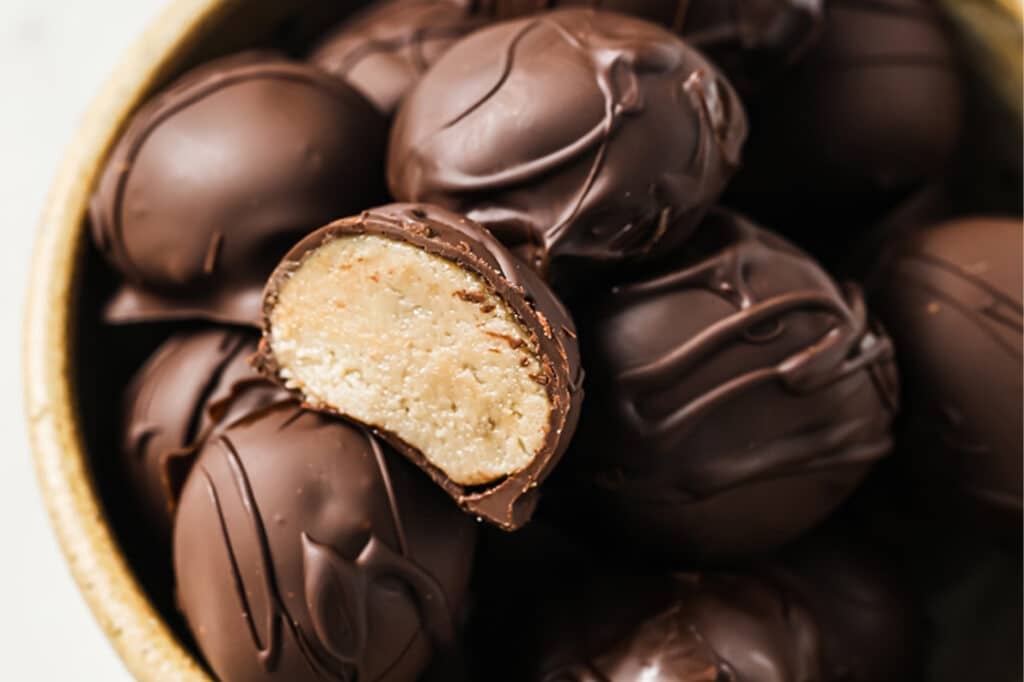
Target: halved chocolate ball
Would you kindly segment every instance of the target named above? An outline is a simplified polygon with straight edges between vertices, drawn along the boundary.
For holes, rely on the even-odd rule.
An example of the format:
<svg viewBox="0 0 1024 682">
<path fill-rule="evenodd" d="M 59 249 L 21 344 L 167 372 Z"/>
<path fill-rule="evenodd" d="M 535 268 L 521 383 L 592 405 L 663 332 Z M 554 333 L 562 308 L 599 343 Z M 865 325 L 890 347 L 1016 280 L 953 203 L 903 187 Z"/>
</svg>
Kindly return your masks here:
<svg viewBox="0 0 1024 682">
<path fill-rule="evenodd" d="M 536 501 L 536 487 L 550 472 L 571 439 L 582 397 L 576 334 L 569 314 L 535 273 L 515 258 L 481 226 L 445 210 L 425 205 L 395 204 L 332 223 L 307 237 L 286 256 L 271 278 L 265 293 L 261 366 L 265 374 L 298 393 L 309 406 L 368 424 L 433 476 L 466 510 L 509 529 L 528 521 Z"/>
<path fill-rule="evenodd" d="M 378 203 L 384 193 L 382 177 L 386 127 L 384 118 L 359 93 L 319 69 L 266 52 L 247 52 L 211 62 L 187 73 L 135 113 L 107 161 L 90 204 L 91 228 L 97 247 L 126 280 L 106 309 L 109 321 L 199 318 L 254 325 L 258 323 L 261 288 L 274 265 L 295 241 L 326 222 Z"/>
<path fill-rule="evenodd" d="M 891 343 L 869 317 L 857 286 L 840 287 L 805 254 L 778 237 L 733 214 L 718 211 L 702 225 L 688 248 L 660 273 L 615 287 L 580 318 L 590 384 L 583 418 L 564 470 L 572 494 L 553 500 L 582 531 L 630 544 L 675 562 L 732 558 L 778 547 L 824 519 L 851 493 L 874 463 L 892 449 L 890 427 L 897 405 L 897 382 Z"/>
<path fill-rule="evenodd" d="M 431 662 L 443 670 L 453 661 L 457 622 L 472 563 L 476 529 L 471 519 L 457 511 L 425 477 L 361 427 L 304 410 L 294 400 L 273 405 L 230 426 L 204 445 L 182 493 L 174 528 L 174 561 L 178 602 L 205 658 L 221 680 L 379 680 L 383 682 L 414 682 Z"/>
<path fill-rule="evenodd" d="M 645 21 L 609 12 L 570 8 L 483 28 L 449 48 L 404 100 L 391 133 L 388 161 L 388 185 L 397 200 L 435 202 L 482 224 L 564 293 L 575 291 L 598 271 L 629 260 L 662 256 L 687 237 L 722 190 L 735 169 L 746 134 L 746 117 L 733 89 L 701 54 L 664 28 Z"/>
</svg>

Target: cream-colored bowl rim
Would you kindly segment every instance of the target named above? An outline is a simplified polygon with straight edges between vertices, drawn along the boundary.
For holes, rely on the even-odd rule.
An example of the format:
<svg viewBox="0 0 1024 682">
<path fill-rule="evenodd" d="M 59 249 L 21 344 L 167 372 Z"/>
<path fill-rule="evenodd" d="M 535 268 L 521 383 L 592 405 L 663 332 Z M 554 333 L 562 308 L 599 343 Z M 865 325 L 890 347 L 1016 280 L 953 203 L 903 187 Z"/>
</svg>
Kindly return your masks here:
<svg viewBox="0 0 1024 682">
<path fill-rule="evenodd" d="M 133 45 L 84 117 L 53 184 L 39 227 L 32 263 L 23 342 L 25 401 L 36 471 L 46 507 L 73 576 L 99 624 L 135 678 L 148 681 L 209 680 L 206 674 L 168 629 L 135 580 L 107 524 L 96 489 L 92 484 L 86 451 L 78 423 L 69 366 L 74 294 L 81 267 L 80 251 L 83 241 L 83 222 L 92 186 L 102 161 L 125 118 L 168 66 L 168 61 L 231 4 L 231 0 L 175 0 Z"/>
</svg>

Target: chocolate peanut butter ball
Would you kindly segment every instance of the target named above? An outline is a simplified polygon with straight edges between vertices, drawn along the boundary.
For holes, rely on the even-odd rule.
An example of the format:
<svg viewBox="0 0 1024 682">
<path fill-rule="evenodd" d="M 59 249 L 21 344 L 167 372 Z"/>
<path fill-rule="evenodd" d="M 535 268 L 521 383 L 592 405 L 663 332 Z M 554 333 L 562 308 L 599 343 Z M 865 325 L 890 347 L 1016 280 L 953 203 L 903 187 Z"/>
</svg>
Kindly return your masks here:
<svg viewBox="0 0 1024 682">
<path fill-rule="evenodd" d="M 473 553 L 475 530 L 472 519 L 462 514 L 426 478 L 361 427 L 310 412 L 289 401 L 268 408 L 230 426 L 204 446 L 183 491 L 175 521 L 174 556 L 179 602 L 190 628 L 211 667 L 221 680 L 372 680 L 413 682 L 431 662 L 443 667 L 452 650 Z"/>
<path fill-rule="evenodd" d="M 478 678 L 514 682 L 723 682 L 891 682 L 922 679 L 923 657 L 918 644 L 920 612 L 872 549 L 831 535 L 803 541 L 772 559 L 726 570 L 664 574 L 643 572 L 633 557 L 625 557 L 634 570 L 610 574 L 603 554 L 565 556 L 565 543 L 546 534 L 534 535 L 532 526 L 510 538 L 519 551 L 489 557 L 485 543 L 483 549 L 485 579 L 477 587 L 479 593 L 470 628 L 478 656 L 475 669 Z M 494 664 L 511 645 L 523 655 Z M 558 562 L 544 562 L 544 555 L 557 557 Z M 507 576 L 515 572 L 519 580 L 509 583 Z"/>
<path fill-rule="evenodd" d="M 706 54 L 717 67 L 722 70 L 746 101 L 772 85 L 776 79 L 784 76 L 790 68 L 799 63 L 819 40 L 823 30 L 826 0 L 678 0 L 680 10 L 674 19 L 674 27 L 683 38 Z"/>
<path fill-rule="evenodd" d="M 681 573 L 673 575 L 586 576 L 551 587 L 531 610 L 538 615 L 533 623 L 525 619 L 506 631 L 502 641 L 514 641 L 527 653 L 498 670 L 495 679 L 510 682 L 632 682 L 654 680 L 669 682 L 840 682 L 822 677 L 821 636 L 810 611 L 784 586 L 751 572 L 739 573 Z"/>
<path fill-rule="evenodd" d="M 260 377 L 249 364 L 249 357 L 256 352 L 257 334 L 225 329 L 177 333 L 163 343 L 137 372 L 126 392 L 122 429 L 122 451 L 127 479 L 134 497 L 149 526 L 169 541 L 174 503 L 195 449 L 209 432 L 288 395 L 284 390 Z"/>
<path fill-rule="evenodd" d="M 575 329 L 567 311 L 535 273 L 517 259 L 480 225 L 438 207 L 415 204 L 391 204 L 330 224 L 300 242 L 274 271 L 266 290 L 261 361 L 263 373 L 299 394 L 308 406 L 365 423 L 431 475 L 466 510 L 510 530 L 529 520 L 537 501 L 537 486 L 550 473 L 572 438 L 582 398 L 582 380 Z"/>
<path fill-rule="evenodd" d="M 717 211 L 701 226 L 690 245 L 662 272 L 612 288 L 580 321 L 589 394 L 575 442 L 565 463 L 568 494 L 557 502 L 582 533 L 597 528 L 604 541 L 621 541 L 677 562 L 734 558 L 779 546 L 821 521 L 855 488 L 875 461 L 887 455 L 891 447 L 890 427 L 898 400 L 896 372 L 890 340 L 870 319 L 857 286 L 840 287 L 802 251 L 734 214 Z"/>
<path fill-rule="evenodd" d="M 483 19 L 472 12 L 473 4 L 470 0 L 388 0 L 370 6 L 359 14 L 347 20 L 320 42 L 311 55 L 310 61 L 343 80 L 361 93 L 385 115 L 392 115 L 403 97 L 425 72 L 455 41 L 483 24 Z"/>
<path fill-rule="evenodd" d="M 1019 530 L 1022 506 L 1022 394 L 1022 255 L 1024 226 L 1020 218 L 991 218 L 973 217 L 937 225 L 918 231 L 892 247 L 871 279 L 872 299 L 893 337 L 907 393 L 907 407 L 900 441 L 902 454 L 907 456 L 914 476 L 945 501 L 959 500 L 958 509 L 970 508 Z"/>
<path fill-rule="evenodd" d="M 124 283 L 108 306 L 107 315 L 111 321 L 200 318 L 257 325 L 262 287 L 274 265 L 293 243 L 322 224 L 379 202 L 383 194 L 383 159 L 386 131 L 385 119 L 359 93 L 317 68 L 263 52 L 246 53 L 211 62 L 188 73 L 136 112 L 108 158 L 90 206 L 92 235 L 100 251 L 124 277 Z"/>
<path fill-rule="evenodd" d="M 575 290 L 597 269 L 630 260 L 660 256 L 686 238 L 723 188 L 738 163 L 747 123 L 736 93 L 708 61 L 667 30 L 645 21 L 605 11 L 569 8 L 482 28 L 450 48 L 421 80 L 402 104 L 391 134 L 388 161 L 388 184 L 396 199 L 437 203 L 479 222 L 562 291 Z"/>
<path fill-rule="evenodd" d="M 479 0 L 480 12 L 486 15 L 506 19 L 538 13 L 556 7 L 586 6 L 634 16 L 658 23 L 682 37 L 709 57 L 741 92 L 755 91 L 768 80 L 798 61 L 817 39 L 823 22 L 824 0 Z"/>
<path fill-rule="evenodd" d="M 954 48 L 939 11 L 930 0 L 826 0 L 823 34 L 796 67 L 747 102 L 752 132 L 744 153 L 744 165 L 728 192 L 727 201 L 822 257 L 840 264 L 849 245 L 865 229 L 913 191 L 944 175 L 960 137 L 963 103 L 962 81 Z"/>
</svg>

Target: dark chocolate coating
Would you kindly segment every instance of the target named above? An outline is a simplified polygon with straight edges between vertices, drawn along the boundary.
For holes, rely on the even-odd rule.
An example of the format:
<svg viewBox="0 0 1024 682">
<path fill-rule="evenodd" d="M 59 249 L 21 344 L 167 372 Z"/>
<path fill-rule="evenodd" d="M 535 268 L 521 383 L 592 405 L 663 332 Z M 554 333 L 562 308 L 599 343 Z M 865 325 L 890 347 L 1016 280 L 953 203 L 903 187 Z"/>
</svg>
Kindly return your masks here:
<svg viewBox="0 0 1024 682">
<path fill-rule="evenodd" d="M 463 39 L 442 56 L 404 101 L 392 130 L 388 160 L 388 183 L 393 195 L 400 200 L 437 203 L 479 222 L 562 291 L 580 287 L 577 280 L 596 268 L 635 258 L 660 256 L 687 237 L 722 189 L 735 168 L 746 133 L 746 117 L 733 89 L 701 55 L 668 31 L 645 21 L 603 11 L 568 9 L 486 27 Z"/>
<path fill-rule="evenodd" d="M 907 393 L 907 408 L 900 437 L 901 453 L 908 457 L 913 475 L 946 499 L 955 498 L 1016 527 L 1018 538 L 1022 512 L 1022 394 L 1024 390 L 1022 379 L 1022 254 L 1024 225 L 1020 218 L 967 218 L 918 231 L 892 247 L 871 280 L 872 299 L 894 340 Z"/>
<path fill-rule="evenodd" d="M 840 682 L 914 682 L 922 678 L 924 656 L 921 639 L 922 615 L 906 589 L 900 582 L 892 565 L 865 545 L 835 538 L 813 538 L 788 549 L 779 564 L 765 568 L 772 577 L 784 583 L 811 614 L 818 627 L 825 680 Z"/>
<path fill-rule="evenodd" d="M 726 75 L 731 83 L 742 92 L 754 91 L 766 81 L 797 61 L 817 39 L 823 22 L 823 0 L 480 0 L 481 11 L 490 16 L 505 19 L 527 15 L 557 7 L 584 6 L 636 16 L 665 26 L 707 55 Z"/>
<path fill-rule="evenodd" d="M 868 547 L 831 536 L 802 541 L 780 556 L 739 569 L 699 573 L 651 574 L 636 572 L 636 561 L 626 573 L 612 574 L 600 555 L 565 556 L 565 541 L 547 533 L 535 534 L 535 523 L 505 543 L 516 547 L 516 554 L 484 542 L 481 554 L 483 581 L 478 585 L 479 605 L 468 630 L 481 650 L 476 667 L 478 678 L 518 682 L 788 682 L 914 682 L 921 679 L 922 657 L 918 645 L 919 613 L 901 585 L 890 576 L 889 568 Z M 510 648 L 524 653 L 505 662 L 494 675 L 494 661 Z"/>
<path fill-rule="evenodd" d="M 307 254 L 341 235 L 370 234 L 404 242 L 446 259 L 477 275 L 508 305 L 538 346 L 545 386 L 552 406 L 545 444 L 527 467 L 495 483 L 468 489 L 452 481 L 420 453 L 391 432 L 372 426 L 377 434 L 429 474 L 464 510 L 511 531 L 530 520 L 538 500 L 538 485 L 545 480 L 566 450 L 575 430 L 583 398 L 583 372 L 581 368 L 575 326 L 570 314 L 539 276 L 518 259 L 480 225 L 444 209 L 426 204 L 390 204 L 329 224 L 306 237 L 287 254 L 269 280 L 264 299 L 264 319 L 259 361 L 261 372 L 270 379 L 284 383 L 268 340 L 271 313 L 280 287 Z M 331 410 L 327 405 L 309 405 L 314 409 Z"/>
<path fill-rule="evenodd" d="M 422 475 L 360 427 L 301 409 L 289 400 L 242 419 L 205 444 L 184 489 L 175 522 L 174 553 L 179 603 L 206 659 L 221 680 L 380 680 L 391 682 L 416 680 L 435 654 L 450 651 L 472 560 L 476 532 L 471 519 L 459 513 Z"/>
<path fill-rule="evenodd" d="M 456 41 L 483 24 L 482 19 L 472 13 L 472 3 L 465 0 L 391 0 L 371 5 L 361 13 L 347 20 L 320 42 L 309 58 L 311 62 L 343 80 L 361 93 L 385 115 L 393 114 L 401 100 L 427 69 Z"/>
<path fill-rule="evenodd" d="M 106 309 L 110 321 L 200 318 L 255 325 L 258 321 L 260 295 L 266 278 L 283 253 L 298 239 L 324 223 L 379 202 L 383 194 L 382 176 L 386 121 L 359 93 L 317 68 L 263 52 L 243 53 L 205 64 L 188 73 L 136 112 L 106 162 L 90 206 L 92 235 L 100 251 L 126 280 Z"/>
<path fill-rule="evenodd" d="M 706 573 L 588 579 L 564 585 L 540 606 L 539 631 L 533 643 L 537 653 L 528 654 L 523 674 L 502 678 L 519 682 L 635 682 L 648 679 L 663 682 L 827 682 L 822 676 L 820 635 L 810 613 L 782 585 L 753 574 Z"/>
<path fill-rule="evenodd" d="M 175 500 L 195 449 L 203 438 L 213 430 L 286 396 L 283 390 L 261 378 L 249 364 L 249 357 L 256 352 L 257 338 L 255 334 L 225 328 L 175 334 L 163 343 L 137 372 L 126 392 L 122 425 L 122 453 L 129 486 L 148 525 L 169 542 Z"/>
<path fill-rule="evenodd" d="M 805 55 L 798 66 L 747 103 L 752 132 L 744 154 L 744 164 L 727 194 L 727 200 L 770 228 L 778 230 L 812 251 L 840 260 L 848 243 L 863 229 L 915 189 L 943 174 L 959 139 L 962 120 L 962 83 L 953 46 L 938 11 L 930 0 L 826 0 L 824 29 L 814 48 Z"/>
<path fill-rule="evenodd" d="M 749 98 L 770 85 L 791 67 L 799 62 L 819 39 L 823 28 L 825 0 L 678 0 L 684 8 L 676 22 L 677 30 L 686 40 L 706 54 L 723 72 L 745 98 Z"/>
<path fill-rule="evenodd" d="M 662 274 L 613 288 L 580 322 L 590 386 L 580 430 L 567 461 L 567 482 L 580 499 L 566 509 L 585 530 L 600 521 L 620 530 L 600 526 L 602 537 L 617 537 L 674 560 L 715 559 L 740 556 L 782 545 L 827 516 L 857 485 L 874 462 L 891 449 L 890 425 L 899 399 L 891 342 L 870 320 L 857 286 L 838 287 L 816 263 L 785 241 L 731 213 L 715 212 L 701 227 L 690 246 Z"/>
</svg>

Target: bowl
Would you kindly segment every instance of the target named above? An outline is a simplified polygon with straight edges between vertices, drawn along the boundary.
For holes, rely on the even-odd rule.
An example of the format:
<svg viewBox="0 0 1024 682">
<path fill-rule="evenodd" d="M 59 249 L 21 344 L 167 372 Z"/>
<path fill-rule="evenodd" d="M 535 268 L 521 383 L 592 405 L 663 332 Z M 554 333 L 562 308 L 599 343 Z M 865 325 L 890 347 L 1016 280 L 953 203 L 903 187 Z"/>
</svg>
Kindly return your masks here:
<svg viewBox="0 0 1024 682">
<path fill-rule="evenodd" d="M 133 369 L 166 332 L 157 325 L 111 332 L 99 322 L 99 305 L 115 284 L 88 240 L 86 218 L 89 195 L 105 156 L 131 113 L 149 95 L 182 70 L 213 57 L 250 46 L 275 46 L 297 55 L 314 37 L 361 4 L 334 0 L 175 0 L 134 45 L 87 113 L 53 184 L 39 229 L 32 268 L 24 341 L 24 364 L 27 416 L 39 483 L 53 525 L 74 578 L 99 623 L 132 674 L 139 680 L 206 680 L 210 678 L 174 609 L 167 558 L 135 528 L 116 473 L 114 433 L 118 392 Z M 1009 149 L 1006 140 L 1020 135 L 1020 51 L 1021 8 L 1019 0 L 942 0 L 972 62 L 980 96 L 991 100 L 985 114 L 1001 123 L 977 127 L 999 134 L 994 148 Z M 1013 145 L 1012 162 L 1018 163 L 1019 142 Z"/>
</svg>

